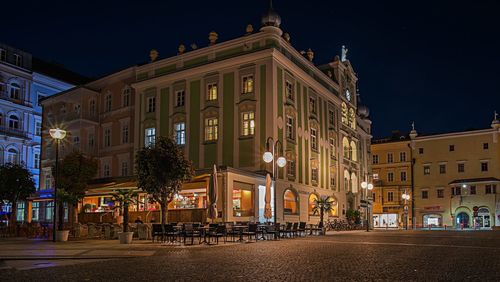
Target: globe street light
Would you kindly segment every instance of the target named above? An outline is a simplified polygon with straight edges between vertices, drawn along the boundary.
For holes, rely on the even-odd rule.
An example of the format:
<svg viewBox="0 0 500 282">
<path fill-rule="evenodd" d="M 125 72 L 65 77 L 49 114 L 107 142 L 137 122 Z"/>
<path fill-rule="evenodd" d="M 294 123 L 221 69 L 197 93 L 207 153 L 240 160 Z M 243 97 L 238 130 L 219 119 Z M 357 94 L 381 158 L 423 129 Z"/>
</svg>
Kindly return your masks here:
<svg viewBox="0 0 500 282">
<path fill-rule="evenodd" d="M 56 240 L 56 215 L 57 197 L 58 175 L 58 163 L 59 155 L 58 157 L 59 149 L 59 144 L 62 139 L 66 136 L 66 131 L 58 128 L 54 128 L 56 129 L 50 129 L 49 131 L 50 135 L 56 142 L 56 154 L 55 159 L 56 157 L 55 168 L 54 191 L 53 215 L 53 242 L 57 241 Z M 59 222 L 60 224 L 59 229 L 62 230 L 62 222 L 63 222 L 60 218 Z M 59 217 L 60 217 L 64 215 L 60 214 Z"/>
<path fill-rule="evenodd" d="M 279 140 L 275 141 L 272 137 L 268 137 L 266 143 L 266 151 L 263 155 L 263 159 L 265 163 L 272 163 L 272 177 L 274 200 L 273 202 L 274 206 L 274 223 L 277 224 L 277 197 L 276 180 L 276 176 L 278 173 L 278 167 L 282 168 L 286 166 L 286 158 L 282 155 L 277 154 L 283 154 L 283 143 Z"/>
<path fill-rule="evenodd" d="M 366 221 L 366 227 L 367 227 L 366 231 L 369 232 L 369 218 L 368 211 L 369 213 L 368 204 L 368 191 L 371 191 L 373 188 L 373 184 L 366 181 L 363 181 L 361 184 L 362 189 L 365 190 L 365 205 L 366 213 L 365 211 Z"/>
</svg>

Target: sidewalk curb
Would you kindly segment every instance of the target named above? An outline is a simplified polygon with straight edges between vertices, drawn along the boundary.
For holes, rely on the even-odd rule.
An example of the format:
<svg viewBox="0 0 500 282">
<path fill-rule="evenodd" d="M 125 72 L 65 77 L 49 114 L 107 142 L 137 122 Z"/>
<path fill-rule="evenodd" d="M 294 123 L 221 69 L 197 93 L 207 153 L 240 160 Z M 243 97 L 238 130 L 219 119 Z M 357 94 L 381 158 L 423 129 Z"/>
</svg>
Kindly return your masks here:
<svg viewBox="0 0 500 282">
<path fill-rule="evenodd" d="M 0 261 L 13 260 L 62 260 L 66 259 L 70 260 L 83 259 L 112 259 L 129 258 L 133 258 L 146 257 L 144 256 L 105 256 L 107 257 L 99 256 L 85 256 L 81 257 L 69 256 L 50 256 L 44 257 L 46 256 L 34 257 L 25 257 L 14 256 L 10 257 L 0 257 Z"/>
</svg>

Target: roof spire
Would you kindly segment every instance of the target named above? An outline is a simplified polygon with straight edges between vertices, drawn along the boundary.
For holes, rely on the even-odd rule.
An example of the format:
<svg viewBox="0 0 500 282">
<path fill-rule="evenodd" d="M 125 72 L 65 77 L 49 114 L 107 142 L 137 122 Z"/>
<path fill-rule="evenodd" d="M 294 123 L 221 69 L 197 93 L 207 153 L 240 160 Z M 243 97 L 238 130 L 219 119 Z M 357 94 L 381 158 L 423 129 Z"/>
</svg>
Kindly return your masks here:
<svg viewBox="0 0 500 282">
<path fill-rule="evenodd" d="M 279 28 L 281 23 L 281 17 L 274 11 L 273 2 L 274 1 L 270 0 L 269 3 L 269 8 L 267 12 L 263 14 L 261 21 L 262 26 L 265 27 L 267 26 L 271 26 Z"/>
</svg>

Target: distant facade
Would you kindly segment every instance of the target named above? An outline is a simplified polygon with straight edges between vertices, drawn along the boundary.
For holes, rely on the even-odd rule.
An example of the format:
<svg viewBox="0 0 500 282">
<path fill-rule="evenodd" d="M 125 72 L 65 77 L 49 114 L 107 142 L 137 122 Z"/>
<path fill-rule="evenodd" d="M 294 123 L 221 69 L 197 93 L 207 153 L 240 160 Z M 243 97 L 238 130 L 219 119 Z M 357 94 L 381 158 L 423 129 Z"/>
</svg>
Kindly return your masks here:
<svg viewBox="0 0 500 282">
<path fill-rule="evenodd" d="M 0 163 L 12 163 L 23 164 L 31 171 L 38 191 L 40 184 L 40 176 L 42 121 L 42 110 L 39 104 L 39 100 L 70 88 L 79 82 L 82 78 L 57 66 L 49 64 L 33 57 L 31 54 L 7 45 L 0 43 Z M 23 202 L 18 205 L 18 221 L 24 221 L 27 214 L 31 214 L 31 208 Z M 3 212 L 9 212 L 8 204 Z"/>
<path fill-rule="evenodd" d="M 402 196 L 406 193 L 412 197 L 411 188 L 411 157 L 410 138 L 407 136 L 401 136 L 398 132 L 394 132 L 393 136 L 389 138 L 374 140 L 371 147 L 372 153 L 372 165 L 374 184 L 374 188 L 372 192 L 373 212 L 373 228 L 404 228 L 408 219 L 408 226 L 412 227 L 412 210 L 411 201 L 405 201 Z"/>
<path fill-rule="evenodd" d="M 373 196 L 373 223 L 375 227 L 390 228 L 404 227 L 406 214 L 410 226 L 417 228 L 465 228 L 488 229 L 500 226 L 500 199 L 497 195 L 500 183 L 500 125 L 496 116 L 489 129 L 419 136 L 414 128 L 408 136 L 375 140 L 372 145 L 373 176 L 376 180 Z M 405 201 L 401 195 L 406 192 L 410 195 L 410 201 Z"/>
<path fill-rule="evenodd" d="M 141 148 L 153 145 L 158 136 L 173 136 L 196 168 L 196 177 L 185 185 L 169 206 L 172 221 L 206 221 L 208 174 L 215 163 L 219 170 L 218 204 L 219 220 L 230 221 L 250 220 L 263 221 L 265 173 L 272 170 L 262 159 L 268 137 L 281 141 L 287 164 L 277 175 L 276 200 L 277 220 L 281 222 L 290 221 L 318 222 L 319 216 L 312 213 L 312 203 L 320 196 L 330 197 L 336 204 L 330 216 L 344 218 L 347 210 L 359 208 L 361 197 L 360 182 L 369 177 L 371 126 L 367 108 L 359 103 L 357 92 L 357 77 L 348 59 L 341 61 L 338 56 L 326 65 L 313 64 L 314 53 L 310 50 L 302 54 L 290 44 L 290 37 L 280 29 L 280 17 L 271 9 L 262 19 L 262 26 L 259 32 L 253 33 L 253 28 L 247 27 L 247 35 L 218 44 L 216 32 L 210 32 L 208 47 L 187 51 L 183 45 L 179 46 L 178 55 L 159 60 L 157 51 L 150 52 L 151 62 L 101 79 L 99 83 L 94 82 L 43 101 L 45 115 L 54 114 L 43 121 L 55 121 L 71 132 L 71 137 L 79 133 L 80 150 L 86 150 L 84 144 L 91 143 L 89 135 L 81 131 L 93 128 L 97 152 L 87 153 L 100 159 L 99 174 L 81 204 L 82 218 L 91 220 L 92 214 L 102 215 L 106 220 L 113 189 L 124 188 L 137 189 L 133 169 L 135 152 Z M 91 96 L 99 102 L 99 118 L 83 126 L 73 126 L 59 109 L 73 109 L 72 96 L 83 99 L 81 111 L 86 114 L 91 108 L 85 108 Z M 148 195 L 140 191 L 139 202 L 131 207 L 132 217 L 141 215 L 143 220 L 158 219 L 158 206 L 147 201 Z M 124 88 L 130 86 L 130 108 L 122 106 Z M 49 173 L 54 156 L 47 153 L 44 157 L 44 169 Z M 84 116 L 71 121 L 76 124 L 83 122 Z M 126 124 L 128 142 L 123 142 Z M 51 141 L 46 139 L 48 148 Z M 116 82 L 116 87 L 108 87 Z"/>
</svg>

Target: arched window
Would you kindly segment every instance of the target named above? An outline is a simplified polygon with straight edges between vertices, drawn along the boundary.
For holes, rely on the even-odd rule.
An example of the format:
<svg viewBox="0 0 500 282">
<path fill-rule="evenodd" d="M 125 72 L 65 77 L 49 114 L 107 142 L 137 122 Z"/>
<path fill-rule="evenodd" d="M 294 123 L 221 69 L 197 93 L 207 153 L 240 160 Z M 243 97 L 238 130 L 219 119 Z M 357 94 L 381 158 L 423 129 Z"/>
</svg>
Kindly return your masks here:
<svg viewBox="0 0 500 282">
<path fill-rule="evenodd" d="M 317 194 L 311 193 L 309 197 L 308 206 L 308 214 L 312 216 L 317 216 L 320 214 L 314 214 L 313 211 L 315 203 L 315 202 L 318 198 Z"/>
<path fill-rule="evenodd" d="M 299 203 L 297 194 L 292 190 L 290 189 L 286 189 L 284 195 L 284 214 L 298 214 L 298 205 Z"/>
<path fill-rule="evenodd" d="M 15 129 L 19 129 L 19 118 L 15 115 L 10 115 L 9 118 L 9 128 Z"/>
<path fill-rule="evenodd" d="M 351 155 L 351 159 L 354 161 L 357 161 L 357 147 L 355 142 L 353 141 L 351 141 L 350 146 Z"/>
<path fill-rule="evenodd" d="M 353 172 L 351 175 L 351 188 L 353 193 L 357 193 L 358 191 L 358 179 L 355 173 Z"/>
<path fill-rule="evenodd" d="M 350 174 L 348 170 L 344 170 L 344 191 L 349 191 L 350 185 Z"/>
<path fill-rule="evenodd" d="M 11 83 L 10 85 L 10 89 L 9 94 L 10 92 L 10 98 L 13 99 L 20 99 L 20 86 L 16 83 Z"/>
<path fill-rule="evenodd" d="M 355 109 L 351 108 L 349 110 L 349 125 L 352 129 L 356 129 L 356 120 L 354 110 Z"/>
<path fill-rule="evenodd" d="M 343 154 L 345 158 L 350 159 L 350 145 L 348 139 L 345 137 L 343 137 Z"/>
<path fill-rule="evenodd" d="M 18 153 L 16 149 L 12 148 L 9 148 L 7 154 L 7 163 L 17 164 L 18 162 Z"/>
<path fill-rule="evenodd" d="M 347 106 L 345 102 L 343 102 L 341 106 L 342 108 L 342 116 L 341 120 L 343 124 L 348 125 L 348 110 Z"/>
</svg>

